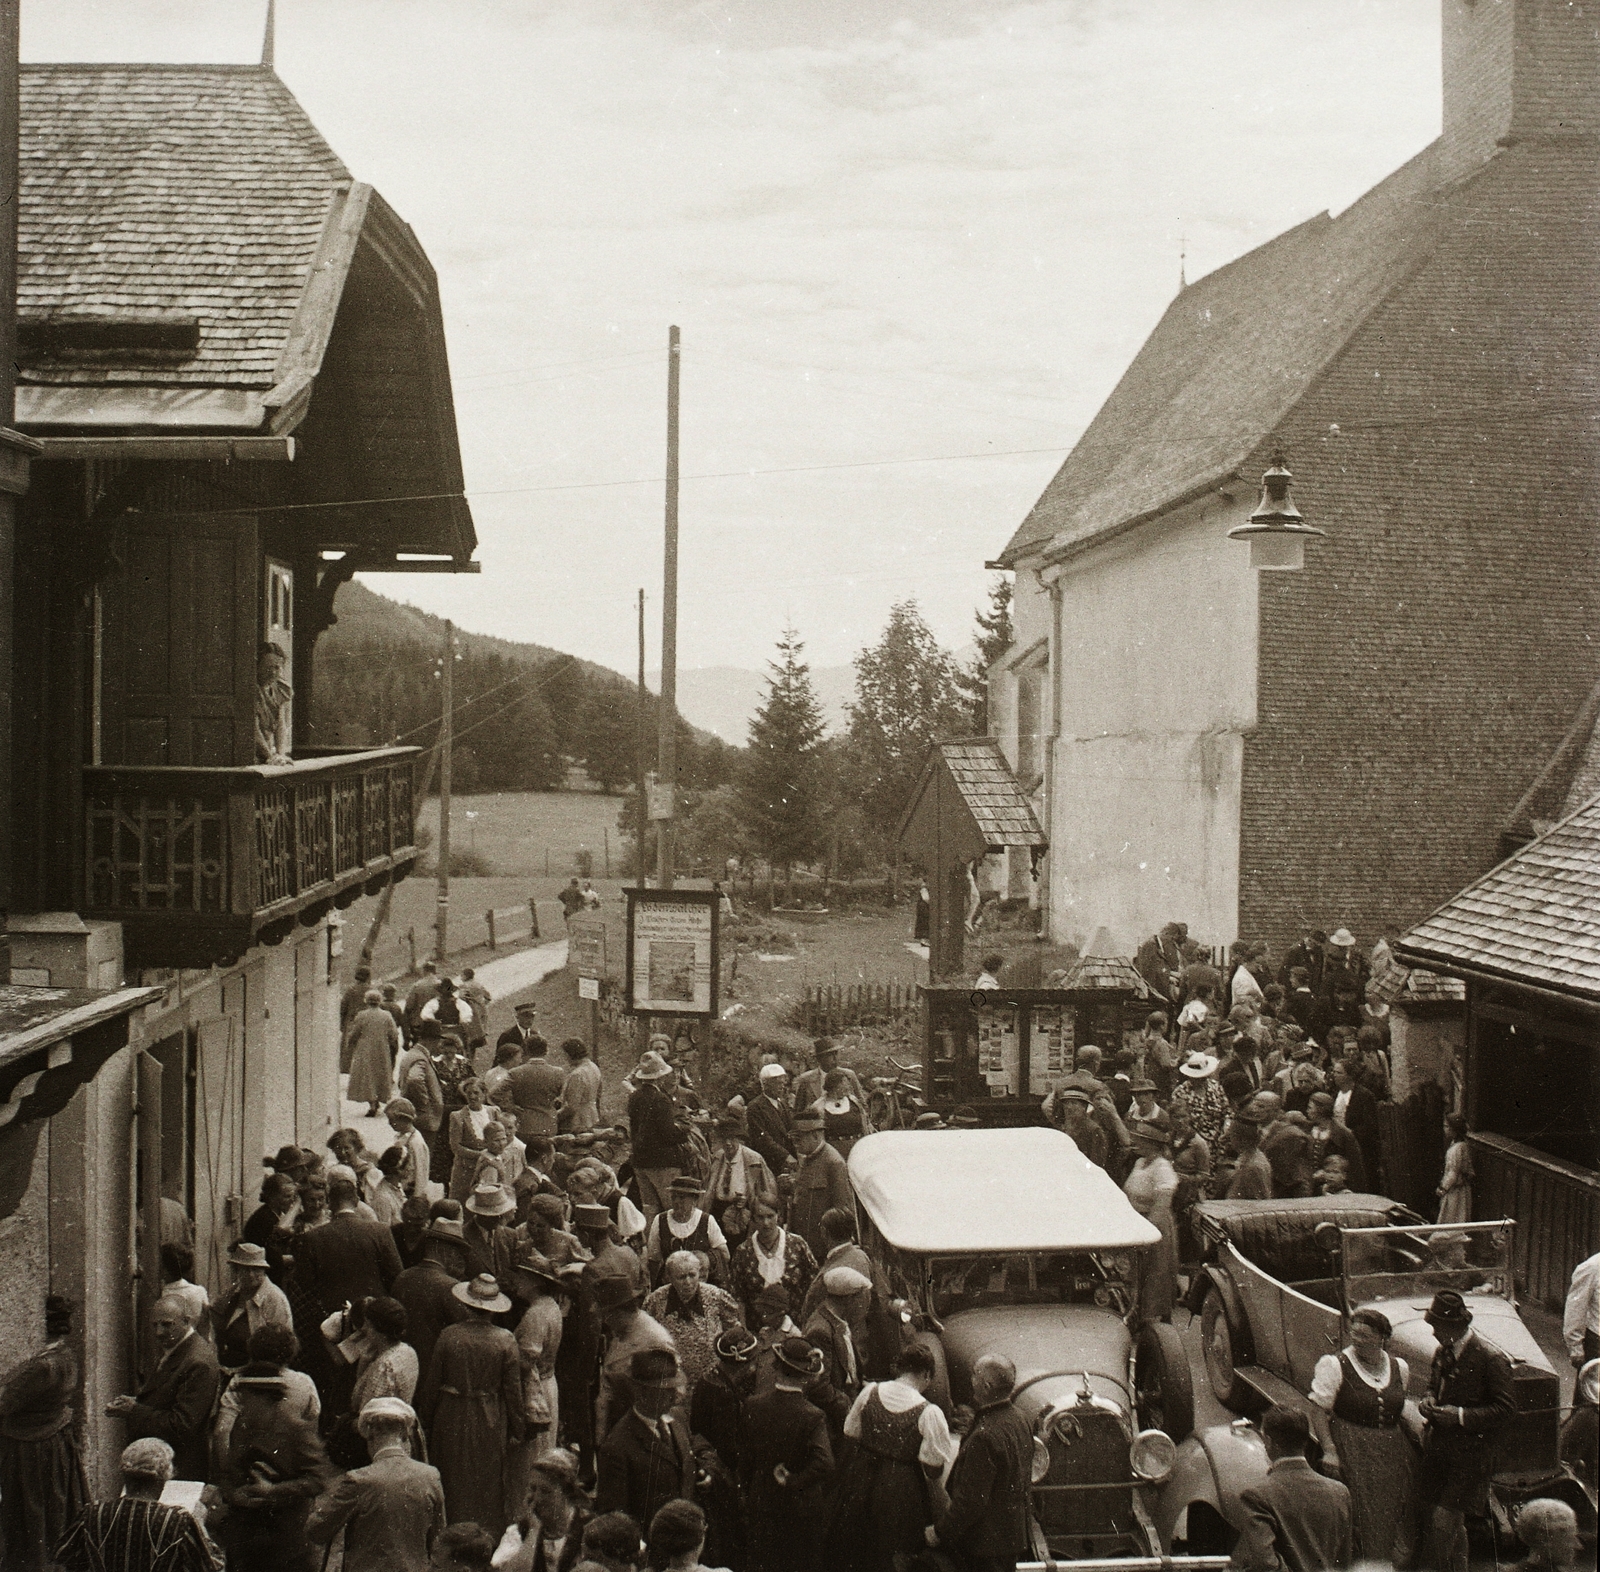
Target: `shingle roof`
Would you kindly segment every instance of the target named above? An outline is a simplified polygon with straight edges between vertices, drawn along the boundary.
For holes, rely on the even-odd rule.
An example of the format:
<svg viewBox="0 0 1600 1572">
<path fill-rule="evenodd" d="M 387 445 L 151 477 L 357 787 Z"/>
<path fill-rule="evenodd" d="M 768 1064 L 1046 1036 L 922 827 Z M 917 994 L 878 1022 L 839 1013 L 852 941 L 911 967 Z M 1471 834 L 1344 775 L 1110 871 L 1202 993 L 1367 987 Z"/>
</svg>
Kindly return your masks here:
<svg viewBox="0 0 1600 1572">
<path fill-rule="evenodd" d="M 1462 891 L 1403 937 L 1397 951 L 1407 964 L 1441 963 L 1600 1001 L 1600 800 L 1599 796 Z"/>
<path fill-rule="evenodd" d="M 1370 312 L 1427 252 L 1433 226 L 1428 192 L 1433 154 L 1430 147 L 1334 219 L 1324 212 L 1180 291 L 1098 414 L 1005 549 L 1001 560 L 1012 561 L 1029 548 L 1080 542 L 1203 491 L 1231 475 L 1286 414 Z"/>
<path fill-rule="evenodd" d="M 1126 991 L 1141 999 L 1149 997 L 1148 987 L 1127 958 L 1113 956 L 1084 955 L 1072 970 L 1064 986 L 1069 990 L 1094 989 Z"/>
<path fill-rule="evenodd" d="M 23 366 L 23 382 L 270 388 L 336 190 L 351 176 L 271 70 L 252 66 L 29 64 L 21 72 L 21 162 L 18 311 L 22 319 L 188 316 L 200 322 L 199 351 L 177 364 L 36 363 Z"/>
<path fill-rule="evenodd" d="M 1029 803 L 995 739 L 975 738 L 935 744 L 935 755 L 942 758 L 982 836 L 990 846 L 1042 846 L 1047 843 Z"/>
</svg>

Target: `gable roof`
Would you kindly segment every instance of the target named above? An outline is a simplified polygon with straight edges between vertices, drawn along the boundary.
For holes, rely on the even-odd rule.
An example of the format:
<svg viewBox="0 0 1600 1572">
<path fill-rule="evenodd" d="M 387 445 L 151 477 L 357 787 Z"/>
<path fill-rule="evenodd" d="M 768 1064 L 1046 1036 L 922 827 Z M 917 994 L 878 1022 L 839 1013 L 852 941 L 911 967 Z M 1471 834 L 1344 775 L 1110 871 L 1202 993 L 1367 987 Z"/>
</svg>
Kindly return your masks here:
<svg viewBox="0 0 1600 1572">
<path fill-rule="evenodd" d="M 1031 806 L 1009 766 L 997 740 L 986 736 L 933 743 L 901 821 L 896 839 L 905 840 L 933 779 L 942 772 L 954 786 L 956 800 L 969 823 L 967 833 L 989 851 L 1011 846 L 1042 847 L 1047 844 Z"/>
<path fill-rule="evenodd" d="M 1403 936 L 1395 950 L 1405 965 L 1443 966 L 1532 985 L 1600 1004 L 1600 797 L 1595 798 L 1472 884 Z"/>
<path fill-rule="evenodd" d="M 116 356 L 28 354 L 21 380 L 32 385 L 127 385 L 265 390 L 273 387 L 336 195 L 352 177 L 275 74 L 255 66 L 30 64 L 22 67 L 18 279 L 18 314 L 22 325 L 142 319 L 194 320 L 200 329 L 194 353 L 176 363 L 117 363 Z"/>
<path fill-rule="evenodd" d="M 1324 212 L 1180 291 L 1083 436 L 1006 547 L 1000 560 L 1008 565 L 1034 551 L 1079 544 L 1217 488 L 1230 480 L 1380 302 L 1427 255 L 1435 225 L 1429 204 L 1421 199 L 1431 186 L 1436 144 L 1426 149 L 1334 219 Z"/>
</svg>

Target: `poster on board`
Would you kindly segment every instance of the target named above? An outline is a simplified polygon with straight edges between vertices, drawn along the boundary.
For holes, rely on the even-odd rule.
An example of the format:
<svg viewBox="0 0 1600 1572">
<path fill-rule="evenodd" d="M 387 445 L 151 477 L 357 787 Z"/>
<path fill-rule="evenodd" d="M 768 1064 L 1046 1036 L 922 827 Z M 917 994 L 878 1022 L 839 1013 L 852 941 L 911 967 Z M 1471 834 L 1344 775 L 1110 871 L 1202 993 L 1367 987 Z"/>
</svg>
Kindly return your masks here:
<svg viewBox="0 0 1600 1572">
<path fill-rule="evenodd" d="M 626 1010 L 635 1014 L 713 1017 L 719 1013 L 718 896 L 711 891 L 627 889 Z"/>
</svg>

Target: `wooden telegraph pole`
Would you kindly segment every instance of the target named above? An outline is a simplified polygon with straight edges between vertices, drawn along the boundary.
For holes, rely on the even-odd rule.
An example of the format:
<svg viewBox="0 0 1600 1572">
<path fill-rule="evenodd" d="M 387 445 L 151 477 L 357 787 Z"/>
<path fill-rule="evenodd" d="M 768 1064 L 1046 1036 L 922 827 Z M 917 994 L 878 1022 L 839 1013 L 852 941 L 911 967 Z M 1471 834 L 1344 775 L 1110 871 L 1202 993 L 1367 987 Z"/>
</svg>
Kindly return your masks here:
<svg viewBox="0 0 1600 1572">
<path fill-rule="evenodd" d="M 446 620 L 442 676 L 442 713 L 439 746 L 440 791 L 436 914 L 436 959 L 442 971 L 446 965 L 448 924 L 453 725 L 453 676 L 454 654 L 453 622 Z"/>
<path fill-rule="evenodd" d="M 676 744 L 675 717 L 678 551 L 679 439 L 679 389 L 680 343 L 678 326 L 669 327 L 667 442 L 663 598 L 662 674 L 658 731 L 658 789 L 664 794 L 667 814 L 658 821 L 658 881 L 660 889 L 673 889 L 673 818 L 676 790 Z"/>
<path fill-rule="evenodd" d="M 649 816 L 649 806 L 647 800 L 647 753 L 646 749 L 648 708 L 646 676 L 645 611 L 645 592 L 642 587 L 638 592 L 637 627 L 638 639 L 638 660 L 635 745 L 635 771 L 637 791 L 637 832 L 635 877 L 642 887 L 646 877 Z"/>
</svg>

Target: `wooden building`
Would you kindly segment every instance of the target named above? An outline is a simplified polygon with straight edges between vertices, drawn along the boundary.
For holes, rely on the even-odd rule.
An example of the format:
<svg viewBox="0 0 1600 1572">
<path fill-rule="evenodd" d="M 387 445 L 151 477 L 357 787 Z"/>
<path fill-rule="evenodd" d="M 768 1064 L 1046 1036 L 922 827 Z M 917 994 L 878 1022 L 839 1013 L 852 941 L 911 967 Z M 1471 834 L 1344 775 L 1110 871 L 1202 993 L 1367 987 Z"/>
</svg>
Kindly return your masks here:
<svg viewBox="0 0 1600 1572">
<path fill-rule="evenodd" d="M 22 69 L 17 426 L 39 445 L 17 519 L 10 836 L 12 993 L 146 986 L 128 1047 L 107 1053 L 60 1104 L 23 1098 L 0 1123 L 0 1173 L 26 1133 L 34 1154 L 4 1190 L 0 1259 L 30 1268 L 0 1272 L 0 1367 L 38 1343 L 46 1289 L 85 1304 L 85 1451 L 105 1487 L 121 1434 L 103 1404 L 138 1377 L 137 1318 L 158 1290 L 162 1210 L 187 1217 L 196 1235 L 195 1279 L 218 1291 L 227 1282 L 222 1256 L 257 1201 L 265 1154 L 290 1141 L 319 1148 L 338 1119 L 336 959 L 340 908 L 406 874 L 415 859 L 412 748 L 321 748 L 307 730 L 318 636 L 331 622 L 334 590 L 358 571 L 471 571 L 475 536 L 463 489 L 436 277 L 415 235 L 372 188 L 354 179 L 268 66 L 40 65 Z M 264 761 L 258 746 L 258 649 L 276 644 L 293 698 L 266 709 L 282 761 Z M 0 1072 L 22 1039 L 0 1036 Z"/>
<path fill-rule="evenodd" d="M 1565 0 L 1442 0 L 1443 134 L 1339 215 L 1319 214 L 1181 290 L 999 560 L 1015 571 L 1015 642 L 989 672 L 995 729 L 1050 841 L 1044 900 L 1052 939 L 1079 942 L 1103 923 L 1128 954 L 1170 919 L 1209 945 L 1244 937 L 1284 948 L 1305 928 L 1351 927 L 1364 942 L 1416 921 L 1499 858 L 1501 830 L 1542 762 L 1572 727 L 1594 687 L 1600 627 L 1600 432 L 1592 418 L 1600 377 L 1600 14 Z M 1286 447 L 1299 508 L 1326 536 L 1307 545 L 1303 572 L 1255 572 L 1228 530 L 1246 521 L 1277 445 Z"/>
<path fill-rule="evenodd" d="M 1598 795 L 1514 853 L 1405 933 L 1395 950 L 1402 963 L 1465 979 L 1467 998 L 1461 1093 L 1475 1164 L 1474 1217 L 1518 1219 L 1516 1268 L 1523 1293 L 1552 1306 L 1563 1300 L 1572 1268 L 1600 1248 L 1600 799 Z"/>
</svg>

